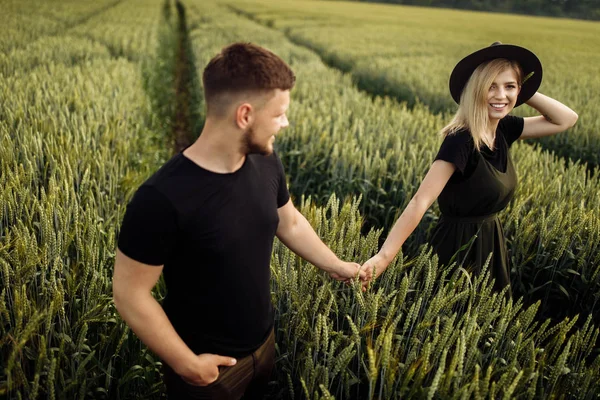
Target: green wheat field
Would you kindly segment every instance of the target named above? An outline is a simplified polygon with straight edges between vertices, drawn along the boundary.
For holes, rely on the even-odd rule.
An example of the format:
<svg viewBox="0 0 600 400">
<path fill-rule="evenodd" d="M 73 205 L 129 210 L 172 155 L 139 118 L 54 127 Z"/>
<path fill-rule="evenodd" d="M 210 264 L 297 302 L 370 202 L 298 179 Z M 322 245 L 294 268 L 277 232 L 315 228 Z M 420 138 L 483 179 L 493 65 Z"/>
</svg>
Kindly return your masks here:
<svg viewBox="0 0 600 400">
<path fill-rule="evenodd" d="M 600 23 L 594 22 L 352 2 L 284 0 L 59 0 L 0 0 L 0 30 L 0 399 L 164 399 L 160 360 L 142 344 L 121 319 L 113 306 L 111 281 L 119 227 L 127 203 L 139 185 L 174 154 L 174 128 L 184 122 L 196 136 L 205 118 L 200 77 L 206 62 L 228 43 L 247 40 L 269 48 L 288 62 L 298 76 L 289 112 L 290 127 L 278 136 L 276 147 L 285 167 L 291 196 L 322 238 L 341 258 L 362 263 L 372 256 L 399 213 L 413 196 L 442 142 L 437 133 L 455 110 L 446 86 L 451 69 L 462 56 L 497 41 L 526 46 L 538 54 L 545 68 L 541 91 L 565 103 L 581 115 L 575 127 L 552 138 L 514 145 L 512 154 L 521 180 L 515 197 L 501 217 L 508 241 L 514 299 L 493 292 L 489 274 L 474 276 L 460 266 L 441 266 L 425 242 L 440 213 L 434 204 L 390 268 L 363 293 L 359 287 L 337 283 L 275 241 L 271 265 L 272 297 L 276 312 L 277 363 L 269 391 L 269 399 L 597 399 L 600 395 L 600 146 Z M 178 69 L 185 61 L 188 113 L 179 114 Z M 166 291 L 161 281 L 154 292 L 159 301 Z M 514 112 L 522 117 L 534 113 L 525 106 Z"/>
</svg>

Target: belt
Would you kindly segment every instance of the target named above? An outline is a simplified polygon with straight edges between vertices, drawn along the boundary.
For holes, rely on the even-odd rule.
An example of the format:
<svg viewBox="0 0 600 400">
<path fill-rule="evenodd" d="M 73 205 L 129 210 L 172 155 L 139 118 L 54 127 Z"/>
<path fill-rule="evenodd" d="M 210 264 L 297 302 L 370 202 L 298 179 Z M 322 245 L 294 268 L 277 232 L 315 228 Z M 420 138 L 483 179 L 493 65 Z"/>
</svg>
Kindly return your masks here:
<svg viewBox="0 0 600 400">
<path fill-rule="evenodd" d="M 498 215 L 498 213 L 482 216 L 472 216 L 464 217 L 441 215 L 440 220 L 441 221 L 452 223 L 481 223 L 490 222 L 496 219 Z"/>
</svg>

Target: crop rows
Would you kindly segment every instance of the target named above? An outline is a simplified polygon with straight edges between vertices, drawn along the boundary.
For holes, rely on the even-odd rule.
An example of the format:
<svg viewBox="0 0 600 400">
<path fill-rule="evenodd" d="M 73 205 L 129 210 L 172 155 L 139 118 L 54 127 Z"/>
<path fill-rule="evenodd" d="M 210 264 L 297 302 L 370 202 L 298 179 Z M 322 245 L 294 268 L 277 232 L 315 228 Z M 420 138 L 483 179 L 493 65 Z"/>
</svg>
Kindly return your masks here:
<svg viewBox="0 0 600 400">
<path fill-rule="evenodd" d="M 162 69 L 155 58 L 160 44 L 158 31 L 169 32 L 161 1 L 134 0 L 117 4 L 100 12 L 93 2 L 56 5 L 55 12 L 71 16 L 66 21 L 77 21 L 85 15 L 92 16 L 84 22 L 53 36 L 39 34 L 29 42 L 11 50 L 0 72 L 0 274 L 1 278 L 0 301 L 0 398 L 128 398 L 157 396 L 162 390 L 159 363 L 129 330 L 113 308 L 111 285 L 118 227 L 128 200 L 139 184 L 169 156 L 169 147 L 165 146 L 165 122 L 156 116 L 160 101 L 155 99 Z M 19 14 L 33 21 L 45 21 L 47 1 L 23 2 Z M 111 43 L 121 49 L 118 55 L 110 49 Z M 170 95 L 167 89 L 161 94 L 167 99 Z M 28 12 L 39 8 L 39 14 Z"/>
<path fill-rule="evenodd" d="M 563 157 L 589 164 L 590 169 L 600 165 L 600 114 L 596 105 L 600 99 L 600 80 L 596 67 L 600 61 L 600 42 L 594 39 L 600 35 L 600 28 L 597 23 L 572 20 L 414 7 L 351 3 L 301 1 L 233 0 L 227 3 L 234 9 L 264 24 L 284 32 L 290 40 L 315 51 L 329 64 L 351 75 L 360 88 L 374 95 L 387 95 L 413 105 L 420 101 L 435 112 L 454 112 L 456 107 L 448 92 L 448 79 L 453 66 L 464 56 L 497 41 L 525 46 L 538 55 L 544 67 L 544 78 L 540 91 L 572 107 L 580 116 L 578 123 L 567 132 L 537 141 L 541 146 Z M 518 115 L 530 115 L 535 111 L 525 106 L 517 110 Z"/>
</svg>

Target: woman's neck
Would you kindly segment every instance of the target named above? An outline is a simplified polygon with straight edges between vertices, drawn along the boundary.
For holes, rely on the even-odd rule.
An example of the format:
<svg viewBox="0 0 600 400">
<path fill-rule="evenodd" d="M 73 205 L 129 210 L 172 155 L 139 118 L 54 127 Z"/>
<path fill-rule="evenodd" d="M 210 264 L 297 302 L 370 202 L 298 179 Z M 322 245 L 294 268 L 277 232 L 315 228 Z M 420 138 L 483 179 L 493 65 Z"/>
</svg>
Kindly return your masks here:
<svg viewBox="0 0 600 400">
<path fill-rule="evenodd" d="M 499 119 L 491 119 L 488 121 L 487 132 L 492 138 L 496 136 L 495 135 L 499 122 Z"/>
</svg>

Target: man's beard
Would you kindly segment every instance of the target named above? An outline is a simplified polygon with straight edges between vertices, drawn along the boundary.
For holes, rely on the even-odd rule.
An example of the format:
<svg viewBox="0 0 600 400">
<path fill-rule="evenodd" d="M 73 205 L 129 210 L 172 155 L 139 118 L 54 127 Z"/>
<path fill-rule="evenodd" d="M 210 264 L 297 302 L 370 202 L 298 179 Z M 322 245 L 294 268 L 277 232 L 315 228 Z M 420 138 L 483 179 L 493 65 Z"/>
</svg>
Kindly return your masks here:
<svg viewBox="0 0 600 400">
<path fill-rule="evenodd" d="M 258 154 L 266 156 L 272 154 L 272 148 L 269 147 L 269 143 L 262 145 L 256 141 L 255 134 L 254 130 L 250 127 L 245 133 L 243 138 L 242 147 L 242 152 L 245 154 Z"/>
</svg>

